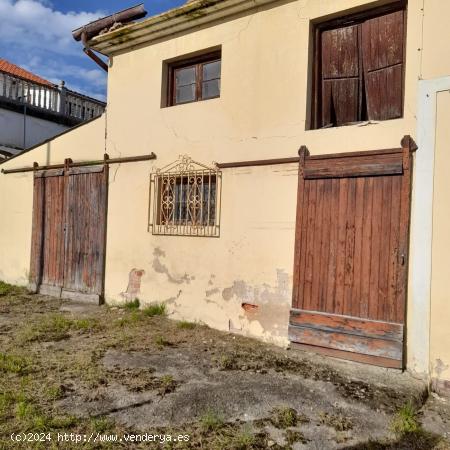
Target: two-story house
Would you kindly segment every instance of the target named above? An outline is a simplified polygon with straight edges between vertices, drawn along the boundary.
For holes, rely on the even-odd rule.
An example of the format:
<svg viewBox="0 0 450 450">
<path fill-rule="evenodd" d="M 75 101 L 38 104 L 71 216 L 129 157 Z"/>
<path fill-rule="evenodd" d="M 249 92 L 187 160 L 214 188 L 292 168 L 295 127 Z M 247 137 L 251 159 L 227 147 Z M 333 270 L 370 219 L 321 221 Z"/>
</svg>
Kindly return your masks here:
<svg viewBox="0 0 450 450">
<path fill-rule="evenodd" d="M 450 198 L 449 171 L 450 67 L 447 20 L 450 4 L 436 0 L 387 1 L 349 0 L 195 0 L 171 11 L 90 38 L 85 44 L 109 58 L 107 114 L 2 164 L 0 195 L 3 219 L 0 223 L 0 278 L 44 293 L 113 304 L 139 298 L 142 304 L 164 301 L 172 317 L 201 321 L 215 328 L 248 335 L 274 343 L 371 364 L 408 369 L 427 378 L 441 393 L 450 388 L 450 300 L 448 286 L 450 259 Z"/>
</svg>

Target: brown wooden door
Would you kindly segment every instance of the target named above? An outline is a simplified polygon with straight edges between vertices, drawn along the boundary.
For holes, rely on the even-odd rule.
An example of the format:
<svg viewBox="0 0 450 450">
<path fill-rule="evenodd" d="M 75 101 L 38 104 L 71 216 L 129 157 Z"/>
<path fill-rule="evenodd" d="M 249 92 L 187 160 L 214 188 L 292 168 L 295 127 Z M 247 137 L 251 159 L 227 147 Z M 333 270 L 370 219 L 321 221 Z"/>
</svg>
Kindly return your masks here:
<svg viewBox="0 0 450 450">
<path fill-rule="evenodd" d="M 30 275 L 30 283 L 33 289 L 42 293 L 64 297 L 98 301 L 103 296 L 103 283 L 106 227 L 107 183 L 108 170 L 107 166 L 92 166 L 94 167 L 74 168 L 36 172 L 34 180 L 34 195 L 32 249 Z"/>
<path fill-rule="evenodd" d="M 308 349 L 340 357 L 391 367 L 402 367 L 406 296 L 411 165 L 409 140 L 405 139 L 405 148 L 396 150 L 310 157 L 303 151 L 300 164 L 294 274 L 293 308 L 291 312 L 289 332 L 290 340 Z"/>
</svg>

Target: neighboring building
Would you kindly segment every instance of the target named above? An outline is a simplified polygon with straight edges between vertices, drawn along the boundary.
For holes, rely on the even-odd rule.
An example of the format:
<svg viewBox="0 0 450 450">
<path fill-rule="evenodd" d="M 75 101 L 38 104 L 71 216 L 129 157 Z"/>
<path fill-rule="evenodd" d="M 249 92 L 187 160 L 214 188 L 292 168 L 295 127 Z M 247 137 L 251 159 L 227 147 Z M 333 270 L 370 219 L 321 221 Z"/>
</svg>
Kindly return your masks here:
<svg viewBox="0 0 450 450">
<path fill-rule="evenodd" d="M 108 114 L 4 163 L 0 183 L 2 218 L 0 222 L 0 279 L 59 296 L 116 303 L 139 297 L 141 304 L 165 302 L 171 317 L 202 321 L 215 328 L 245 334 L 276 343 L 383 366 L 405 368 L 427 378 L 440 393 L 450 389 L 450 239 L 450 151 L 450 63 L 447 34 L 450 3 L 433 0 L 388 1 L 356 0 L 196 0 L 170 12 L 90 38 L 86 45 L 109 57 Z M 119 161 L 102 160 L 105 153 Z"/>
<path fill-rule="evenodd" d="M 69 90 L 62 85 L 58 86 L 28 71 L 5 60 L 0 58 L 0 158 L 18 154 L 25 149 L 31 147 L 91 118 L 101 115 L 106 107 L 105 103 Z"/>
</svg>

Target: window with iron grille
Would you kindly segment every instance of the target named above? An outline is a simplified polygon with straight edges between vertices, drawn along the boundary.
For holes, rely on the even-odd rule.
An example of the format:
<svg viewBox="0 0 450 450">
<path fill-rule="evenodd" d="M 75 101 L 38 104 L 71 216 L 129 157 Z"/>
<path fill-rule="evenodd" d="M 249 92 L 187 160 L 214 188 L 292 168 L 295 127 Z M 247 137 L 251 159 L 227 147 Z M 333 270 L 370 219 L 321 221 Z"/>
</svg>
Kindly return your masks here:
<svg viewBox="0 0 450 450">
<path fill-rule="evenodd" d="M 209 167 L 196 162 L 186 156 L 182 156 L 178 161 L 157 171 L 151 175 L 151 201 L 149 226 L 153 234 L 164 235 L 173 235 L 218 237 L 220 229 L 220 205 L 221 183 L 221 172 L 215 168 Z"/>
</svg>

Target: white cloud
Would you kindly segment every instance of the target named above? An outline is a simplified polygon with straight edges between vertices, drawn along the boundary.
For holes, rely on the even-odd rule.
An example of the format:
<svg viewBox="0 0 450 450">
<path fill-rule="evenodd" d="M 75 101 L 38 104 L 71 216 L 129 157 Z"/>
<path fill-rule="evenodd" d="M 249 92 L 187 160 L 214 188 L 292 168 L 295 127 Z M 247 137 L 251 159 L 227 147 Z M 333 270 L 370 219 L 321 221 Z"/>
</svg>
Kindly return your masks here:
<svg viewBox="0 0 450 450">
<path fill-rule="evenodd" d="M 0 16 L 2 20 L 0 27 L 0 57 L 6 58 L 32 72 L 57 84 L 62 80 L 66 80 L 68 89 L 75 90 L 97 98 L 105 99 L 106 74 L 84 55 L 81 44 L 72 38 L 72 30 L 108 14 L 104 11 L 88 12 L 69 12 L 65 13 L 55 10 L 50 0 L 0 0 Z"/>
<path fill-rule="evenodd" d="M 2 17 L 2 24 L 0 28 L 0 39 L 2 44 L 9 43 L 16 47 L 23 47 L 27 49 L 45 49 L 53 52 L 65 54 L 80 52 L 79 47 L 72 38 L 71 31 L 78 27 L 105 15 L 103 11 L 91 12 L 72 12 L 62 13 L 36 0 L 0 0 L 0 17 Z"/>
</svg>

